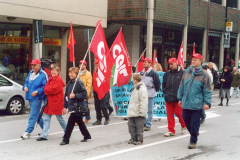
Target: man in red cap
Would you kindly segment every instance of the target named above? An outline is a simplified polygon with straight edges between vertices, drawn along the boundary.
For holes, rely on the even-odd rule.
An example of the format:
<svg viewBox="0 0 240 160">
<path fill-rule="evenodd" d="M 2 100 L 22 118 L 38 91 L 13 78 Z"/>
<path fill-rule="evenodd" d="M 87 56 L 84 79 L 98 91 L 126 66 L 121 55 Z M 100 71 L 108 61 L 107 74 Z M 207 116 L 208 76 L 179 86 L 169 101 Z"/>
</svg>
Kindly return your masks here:
<svg viewBox="0 0 240 160">
<path fill-rule="evenodd" d="M 206 110 L 210 108 L 211 103 L 212 99 L 211 80 L 208 74 L 204 69 L 203 71 L 201 64 L 202 60 L 202 56 L 197 53 L 191 56 L 192 60 L 192 66 L 189 67 L 184 73 L 178 90 L 178 94 L 177 97 L 179 101 L 179 105 L 182 106 L 183 110 L 182 116 L 186 126 L 191 136 L 190 139 L 190 143 L 187 148 L 191 149 L 196 148 L 196 144 L 198 139 L 200 125 L 200 121 L 202 114 L 202 109 Z"/>
<path fill-rule="evenodd" d="M 96 113 L 97 119 L 97 121 L 92 124 L 95 125 L 101 125 L 102 123 L 101 124 L 102 116 L 102 112 L 105 119 L 104 125 L 105 125 L 109 124 L 110 120 L 108 111 L 107 106 L 108 108 L 107 104 L 109 100 L 108 97 L 110 96 L 108 91 L 108 93 L 106 93 L 106 95 L 100 100 L 99 101 L 97 90 L 98 92 L 98 88 L 99 89 L 97 85 L 98 75 L 98 63 L 99 63 L 97 59 L 94 63 L 95 64 L 95 68 L 96 68 L 93 74 L 93 87 L 94 101 Z"/>
<path fill-rule="evenodd" d="M 30 108 L 31 108 L 30 113 L 30 117 L 28 122 L 28 126 L 26 130 L 21 137 L 23 139 L 27 139 L 30 137 L 30 133 L 33 131 L 34 127 L 35 124 L 39 116 L 42 102 L 44 95 L 44 88 L 46 84 L 48 79 L 48 75 L 42 70 L 41 65 L 41 61 L 38 59 L 33 59 L 31 63 L 32 70 L 30 71 L 23 87 L 23 91 L 27 92 L 26 93 L 26 98 L 29 102 Z M 41 117 L 39 124 L 42 129 L 43 127 L 43 120 Z"/>
<path fill-rule="evenodd" d="M 150 131 L 151 129 L 153 115 L 154 103 L 154 99 L 158 92 L 160 88 L 160 81 L 158 73 L 152 69 L 152 60 L 149 58 L 145 58 L 144 61 L 144 68 L 140 73 L 140 74 L 142 77 L 142 82 L 146 85 L 148 92 L 148 118 L 147 116 L 144 123 L 145 127 L 144 130 L 146 131 Z"/>
<path fill-rule="evenodd" d="M 92 96 L 92 76 L 90 72 L 86 69 L 87 65 L 87 62 L 84 60 L 80 60 L 79 63 L 79 68 L 82 70 L 80 70 L 78 78 L 82 80 L 87 91 L 88 98 L 86 99 L 85 100 L 85 104 L 88 108 L 88 101 Z M 83 122 L 86 123 L 90 120 L 91 120 L 90 114 L 90 110 L 88 110 L 88 113 L 86 115 L 86 120 Z M 82 69 L 81 67 L 82 64 Z"/>
<path fill-rule="evenodd" d="M 182 128 L 181 129 L 181 133 L 184 134 L 186 130 L 186 127 L 184 121 L 182 117 L 182 109 L 178 104 L 177 94 L 179 86 L 183 73 L 183 71 L 181 67 L 177 65 L 177 59 L 175 58 L 170 58 L 168 62 L 170 70 L 165 73 L 163 77 L 162 90 L 163 88 L 163 90 L 167 113 L 168 127 L 168 132 L 163 135 L 167 137 L 171 136 L 175 136 L 175 129 L 174 131 L 175 125 L 175 121 L 174 114 L 178 117 Z"/>
</svg>

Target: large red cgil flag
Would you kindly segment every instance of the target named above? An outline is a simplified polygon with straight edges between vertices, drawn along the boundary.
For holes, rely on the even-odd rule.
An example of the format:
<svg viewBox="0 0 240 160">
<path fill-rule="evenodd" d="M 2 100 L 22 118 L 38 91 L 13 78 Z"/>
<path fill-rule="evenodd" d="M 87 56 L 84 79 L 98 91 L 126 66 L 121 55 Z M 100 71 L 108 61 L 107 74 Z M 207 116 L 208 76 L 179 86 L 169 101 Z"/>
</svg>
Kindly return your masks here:
<svg viewBox="0 0 240 160">
<path fill-rule="evenodd" d="M 124 38 L 122 31 L 122 28 L 121 28 L 115 40 L 112 45 L 111 50 L 110 48 L 110 53 L 112 57 L 114 63 L 112 69 L 115 70 L 111 73 L 114 73 L 113 79 L 112 86 L 115 86 L 117 83 L 118 87 L 119 87 L 128 83 L 130 78 L 131 78 L 131 68 L 132 70 L 131 62 L 129 56 L 129 54 L 127 50 Z"/>
<path fill-rule="evenodd" d="M 178 60 L 177 58 L 178 62 L 178 66 L 179 64 L 182 68 L 183 70 L 184 68 L 184 62 L 183 49 L 183 42 L 182 42 L 180 47 L 178 55 Z"/>
<path fill-rule="evenodd" d="M 70 29 L 69 36 L 68 40 L 67 47 L 69 50 L 69 59 L 72 63 L 75 59 L 74 52 L 74 44 L 76 44 L 75 38 L 74 38 L 72 26 L 72 22 L 70 22 Z"/>
<path fill-rule="evenodd" d="M 90 49 L 94 54 L 96 58 L 99 61 L 99 65 L 97 71 L 98 76 L 97 81 L 97 85 L 98 89 L 97 94 L 98 92 L 98 98 L 101 100 L 106 94 L 110 89 L 110 83 L 112 66 L 113 64 L 111 56 L 109 52 L 109 48 L 107 44 L 103 29 L 101 24 L 101 20 L 97 22 L 96 27 L 95 33 L 90 46 Z"/>
</svg>

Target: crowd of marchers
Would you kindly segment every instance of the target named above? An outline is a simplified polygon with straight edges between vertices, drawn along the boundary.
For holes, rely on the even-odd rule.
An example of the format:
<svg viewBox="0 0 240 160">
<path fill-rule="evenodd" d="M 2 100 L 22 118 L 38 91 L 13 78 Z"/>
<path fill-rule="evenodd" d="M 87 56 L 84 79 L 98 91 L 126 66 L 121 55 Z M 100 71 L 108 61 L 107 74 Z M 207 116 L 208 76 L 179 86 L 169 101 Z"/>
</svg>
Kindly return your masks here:
<svg viewBox="0 0 240 160">
<path fill-rule="evenodd" d="M 174 115 L 177 116 L 181 125 L 181 134 L 184 134 L 187 129 L 190 134 L 190 142 L 188 146 L 189 149 L 196 148 L 201 123 L 204 123 L 206 116 L 204 111 L 211 107 L 212 93 L 215 83 L 219 78 L 221 82 L 221 87 L 219 95 L 221 102 L 219 106 L 223 106 L 223 98 L 227 99 L 226 105 L 228 105 L 230 96 L 231 97 L 235 88 L 236 96 L 239 97 L 239 91 L 240 75 L 235 67 L 231 73 L 229 67 L 225 66 L 222 74 L 219 77 L 216 70 L 214 70 L 212 62 L 207 66 L 201 66 L 202 62 L 202 56 L 198 54 L 191 55 L 191 66 L 184 70 L 178 63 L 176 58 L 170 58 L 167 63 L 169 64 L 169 70 L 164 74 L 162 83 L 161 85 L 157 71 L 163 71 L 161 66 L 158 62 L 152 67 L 152 61 L 149 57 L 144 59 L 144 69 L 139 73 L 133 73 L 133 88 L 127 112 L 128 128 L 131 137 L 127 144 L 132 144 L 139 145 L 143 143 L 143 132 L 151 130 L 153 115 L 154 103 L 154 99 L 161 86 L 164 96 L 166 106 L 168 126 L 168 132 L 163 135 L 166 137 L 175 136 L 175 120 Z M 79 63 L 79 67 L 72 67 L 68 69 L 68 75 L 70 80 L 67 84 L 64 92 L 65 85 L 60 75 L 60 67 L 56 65 L 52 62 L 48 67 L 43 70 L 39 59 L 33 59 L 31 63 L 32 70 L 30 71 L 22 89 L 26 92 L 26 98 L 29 102 L 31 111 L 27 127 L 21 138 L 27 140 L 34 129 L 36 122 L 41 126 L 42 132 L 36 140 L 41 141 L 48 140 L 48 135 L 52 115 L 56 115 L 57 120 L 64 131 L 64 135 L 60 145 L 64 145 L 69 144 L 70 139 L 74 126 L 78 126 L 83 136 L 82 142 L 86 142 L 91 136 L 85 124 L 91 120 L 90 111 L 88 104 L 88 100 L 94 96 L 94 102 L 96 114 L 96 121 L 91 125 L 101 125 L 104 117 L 104 125 L 108 125 L 110 121 L 109 115 L 114 111 L 110 104 L 110 96 L 109 92 L 100 100 L 98 96 L 98 87 L 97 83 L 98 79 L 98 60 L 94 62 L 95 66 L 95 70 L 92 75 L 87 69 L 87 62 L 82 59 Z M 42 102 L 46 97 L 47 101 L 43 111 L 44 113 L 43 120 L 41 111 Z M 69 115 L 67 123 L 63 116 L 67 111 Z"/>
</svg>

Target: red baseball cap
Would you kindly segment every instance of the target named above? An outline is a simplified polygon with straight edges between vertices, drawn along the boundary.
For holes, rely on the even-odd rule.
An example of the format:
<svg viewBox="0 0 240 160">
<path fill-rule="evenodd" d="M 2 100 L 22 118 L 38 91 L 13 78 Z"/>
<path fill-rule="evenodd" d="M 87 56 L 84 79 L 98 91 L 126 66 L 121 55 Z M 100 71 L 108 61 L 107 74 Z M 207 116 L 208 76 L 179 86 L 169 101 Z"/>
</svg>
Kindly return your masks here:
<svg viewBox="0 0 240 160">
<path fill-rule="evenodd" d="M 190 56 L 192 57 L 190 58 L 196 58 L 202 60 L 203 58 L 201 57 L 203 56 L 198 53 L 195 54 Z"/>
<path fill-rule="evenodd" d="M 85 60 L 81 60 L 80 59 L 79 64 L 83 64 L 82 63 L 86 65 L 87 65 L 87 62 Z"/>
<path fill-rule="evenodd" d="M 38 59 L 33 59 L 31 63 L 29 64 L 41 64 L 41 61 Z"/>
<path fill-rule="evenodd" d="M 149 61 L 147 62 L 152 63 L 152 60 L 150 58 L 146 58 L 142 61 Z"/>
<path fill-rule="evenodd" d="M 97 59 L 94 63 L 94 64 L 98 64 L 99 62 Z"/>
<path fill-rule="evenodd" d="M 170 58 L 167 63 L 176 63 L 177 61 L 177 59 L 175 58 Z"/>
</svg>

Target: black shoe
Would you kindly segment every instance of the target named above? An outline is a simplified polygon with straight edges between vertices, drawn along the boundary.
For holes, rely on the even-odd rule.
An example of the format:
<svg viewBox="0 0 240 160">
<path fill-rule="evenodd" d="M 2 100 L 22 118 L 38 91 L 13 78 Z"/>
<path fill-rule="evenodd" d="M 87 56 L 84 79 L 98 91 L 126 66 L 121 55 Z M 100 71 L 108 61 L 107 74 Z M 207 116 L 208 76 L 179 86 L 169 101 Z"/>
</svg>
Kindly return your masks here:
<svg viewBox="0 0 240 160">
<path fill-rule="evenodd" d="M 48 140 L 48 139 L 41 137 L 40 137 L 35 140 L 40 141 Z"/>
<path fill-rule="evenodd" d="M 93 125 L 101 125 L 101 121 L 97 121 L 92 124 Z"/>
<path fill-rule="evenodd" d="M 221 103 L 219 104 L 217 105 L 219 106 L 223 106 L 223 104 Z"/>
<path fill-rule="evenodd" d="M 60 145 L 64 145 L 69 144 L 69 141 L 67 141 L 63 139 L 61 143 L 60 144 Z"/>
<path fill-rule="evenodd" d="M 86 142 L 88 140 L 84 138 L 84 139 L 80 141 L 82 142 Z"/>
<path fill-rule="evenodd" d="M 111 119 L 106 119 L 104 123 L 104 125 L 105 125 L 109 124 L 110 120 Z"/>
<path fill-rule="evenodd" d="M 227 103 L 226 106 L 229 106 Z"/>
</svg>

